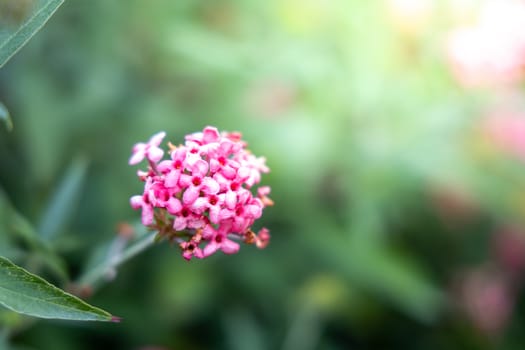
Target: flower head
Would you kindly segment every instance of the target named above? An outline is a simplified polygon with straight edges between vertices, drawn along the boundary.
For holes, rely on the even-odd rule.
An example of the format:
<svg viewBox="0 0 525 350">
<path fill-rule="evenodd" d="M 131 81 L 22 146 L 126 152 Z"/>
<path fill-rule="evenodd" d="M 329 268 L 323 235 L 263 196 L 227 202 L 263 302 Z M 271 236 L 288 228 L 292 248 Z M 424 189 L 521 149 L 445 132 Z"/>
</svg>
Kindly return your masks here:
<svg viewBox="0 0 525 350">
<path fill-rule="evenodd" d="M 209 256 L 220 250 L 227 254 L 234 254 L 241 248 L 237 241 L 255 245 L 260 248 L 265 247 L 269 241 L 269 232 L 265 227 L 256 234 L 250 228 L 258 218 L 260 218 L 265 207 L 273 205 L 273 201 L 268 197 L 271 187 L 265 186 L 254 188 L 261 181 L 261 174 L 269 172 L 264 158 L 255 156 L 246 149 L 247 145 L 242 139 L 240 133 L 220 133 L 216 128 L 208 126 L 203 131 L 187 135 L 183 145 L 176 146 L 170 145 L 170 159 L 163 160 L 164 151 L 159 147 L 166 133 L 162 132 L 157 133 L 146 143 L 137 143 L 133 148 L 133 154 L 129 161 L 131 165 L 137 164 L 145 158 L 148 162 L 148 170 L 138 172 L 139 179 L 144 182 L 144 190 L 142 194 L 131 197 L 130 203 L 133 209 L 142 209 L 142 224 L 158 231 L 159 238 L 166 238 L 177 242 L 182 251 L 182 255 L 187 261 L 193 257 L 202 258 Z"/>
</svg>

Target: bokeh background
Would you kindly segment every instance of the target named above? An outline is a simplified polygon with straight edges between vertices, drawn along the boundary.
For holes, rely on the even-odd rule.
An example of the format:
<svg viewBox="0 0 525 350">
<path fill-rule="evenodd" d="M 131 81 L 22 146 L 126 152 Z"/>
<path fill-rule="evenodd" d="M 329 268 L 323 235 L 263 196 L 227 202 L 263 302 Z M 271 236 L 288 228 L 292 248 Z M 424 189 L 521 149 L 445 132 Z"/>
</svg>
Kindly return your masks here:
<svg viewBox="0 0 525 350">
<path fill-rule="evenodd" d="M 518 0 L 370 0 L 220 0 L 87 1 L 67 0 L 47 24 L 0 72 L 0 100 L 9 110 L 15 126 L 11 133 L 0 124 L 0 185 L 3 190 L 0 229 L 2 254 L 75 292 L 124 319 L 120 324 L 35 321 L 1 310 L 0 327 L 12 326 L 12 343 L 20 349 L 234 349 L 523 349 L 525 313 L 522 284 L 525 265 L 525 2 Z M 270 228 L 273 240 L 264 251 L 245 245 L 238 254 L 185 262 L 176 246 L 160 243 L 121 267 L 115 279 L 90 294 L 73 285 L 91 257 L 115 238 L 123 223 L 136 224 L 141 216 L 129 207 L 129 197 L 142 191 L 133 168 L 126 165 L 132 145 L 163 129 L 174 144 L 207 125 L 242 133 L 254 154 L 266 156 L 271 171 L 262 182 L 271 186 L 274 203 L 256 224 Z M 47 238 L 62 258 L 68 276 L 57 277 L 56 270 L 36 262 L 46 257 L 12 236 L 6 206 L 16 209 Z M 31 8 L 32 0 L 23 0 L 20 17 Z M 63 197 L 69 198 L 68 206 L 55 205 Z"/>
</svg>

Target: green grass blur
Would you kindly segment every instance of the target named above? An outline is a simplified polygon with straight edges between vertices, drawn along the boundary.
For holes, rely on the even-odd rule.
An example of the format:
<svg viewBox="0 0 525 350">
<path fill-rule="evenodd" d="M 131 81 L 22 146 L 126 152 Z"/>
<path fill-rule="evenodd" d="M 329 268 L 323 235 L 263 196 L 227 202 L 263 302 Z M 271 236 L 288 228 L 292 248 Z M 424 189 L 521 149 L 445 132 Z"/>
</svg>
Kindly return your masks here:
<svg viewBox="0 0 525 350">
<path fill-rule="evenodd" d="M 132 145 L 163 129 L 174 144 L 182 142 L 184 135 L 212 124 L 221 130 L 241 131 L 255 155 L 264 155 L 272 172 L 262 178 L 271 187 L 274 204 L 256 224 L 270 228 L 272 240 L 265 250 L 243 245 L 239 254 L 185 262 L 176 246 L 161 243 L 123 266 L 115 280 L 98 290 L 88 301 L 124 318 L 121 324 L 73 323 L 40 320 L 23 327 L 12 338 L 19 349 L 152 349 L 301 349 L 520 349 L 525 337 L 519 326 L 525 321 L 524 305 L 520 302 L 525 243 L 525 168 L 523 160 L 500 151 L 487 143 L 479 129 L 485 114 L 499 104 L 501 96 L 490 91 L 464 89 L 455 82 L 447 62 L 444 48 L 447 32 L 459 20 L 443 6 L 413 21 L 392 12 L 385 1 L 303 0 L 266 1 L 244 0 L 160 0 L 146 1 L 68 0 L 34 38 L 0 70 L 0 101 L 9 109 L 15 127 L 10 133 L 0 124 L 0 186 L 15 208 L 39 229 L 48 232 L 56 249 L 67 260 L 67 273 L 75 280 L 91 253 L 114 237 L 119 222 L 137 223 L 141 214 L 129 208 L 129 197 L 142 191 L 133 167 L 127 165 Z M 10 243 L 0 237 L 0 252 L 31 267 L 20 242 Z M 64 185 L 78 189 L 71 206 L 50 208 L 50 201 Z M 0 325 L 18 321 L 16 316 L 1 309 Z M 0 221 L 0 236 L 12 229 Z"/>
</svg>

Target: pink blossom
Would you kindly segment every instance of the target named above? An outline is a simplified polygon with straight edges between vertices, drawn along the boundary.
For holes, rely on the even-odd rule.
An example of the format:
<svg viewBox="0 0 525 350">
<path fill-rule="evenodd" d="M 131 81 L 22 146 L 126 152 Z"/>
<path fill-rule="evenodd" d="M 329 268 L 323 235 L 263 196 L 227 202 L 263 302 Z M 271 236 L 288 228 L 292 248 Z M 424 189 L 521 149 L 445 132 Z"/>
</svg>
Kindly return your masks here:
<svg viewBox="0 0 525 350">
<path fill-rule="evenodd" d="M 495 259 L 498 263 L 507 273 L 520 279 L 525 269 L 525 232 L 519 225 L 508 225 L 499 229 L 493 237 L 492 246 L 493 254 Z"/>
<path fill-rule="evenodd" d="M 269 242 L 270 238 L 269 230 L 266 228 L 262 228 L 258 233 L 256 239 L 256 246 L 261 249 L 265 248 Z"/>
<path fill-rule="evenodd" d="M 153 224 L 153 207 L 149 201 L 147 195 L 137 195 L 131 197 L 130 202 L 132 208 L 137 209 L 142 208 L 142 218 L 141 218 L 143 225 L 147 226 Z"/>
<path fill-rule="evenodd" d="M 225 254 L 233 254 L 237 252 L 240 248 L 239 244 L 231 240 L 227 237 L 228 232 L 231 226 L 231 222 L 227 221 L 216 231 L 212 226 L 208 225 L 203 232 L 203 236 L 207 237 L 209 241 L 203 252 L 205 257 L 210 256 L 218 250 L 222 250 Z"/>
<path fill-rule="evenodd" d="M 183 252 L 182 255 L 184 259 L 189 260 L 194 256 L 200 259 L 204 258 L 204 254 L 202 250 L 199 246 L 200 243 L 202 238 L 200 231 L 199 230 L 189 241 L 185 242 L 185 241 L 180 243 L 180 246 Z"/>
<path fill-rule="evenodd" d="M 205 144 L 214 143 L 220 140 L 220 135 L 217 129 L 213 127 L 205 127 L 202 134 L 203 134 L 203 143 Z"/>
<path fill-rule="evenodd" d="M 513 113 L 501 113 L 488 117 L 484 122 L 484 127 L 485 135 L 492 144 L 502 151 L 525 161 L 525 114 Z"/>
<path fill-rule="evenodd" d="M 134 165 L 140 163 L 145 157 L 151 162 L 156 163 L 163 157 L 164 153 L 162 149 L 158 147 L 161 143 L 166 134 L 165 132 L 159 132 L 151 137 L 147 143 L 139 143 L 135 144 L 132 150 L 132 155 L 129 161 L 129 165 Z"/>
<path fill-rule="evenodd" d="M 479 330 L 489 335 L 497 335 L 504 331 L 510 320 L 515 306 L 515 302 L 516 298 L 510 281 L 506 276 L 496 269 L 484 266 L 467 272 L 460 281 L 459 290 L 459 301 L 469 319 Z"/>
<path fill-rule="evenodd" d="M 197 213 L 204 213 L 207 209 L 209 212 L 209 218 L 210 222 L 214 224 L 218 224 L 222 220 L 229 217 L 225 215 L 226 211 L 222 210 L 225 199 L 225 194 L 217 195 L 213 194 L 205 197 L 200 197 L 195 200 L 192 205 L 192 210 Z"/>
<path fill-rule="evenodd" d="M 220 189 L 219 184 L 212 178 L 207 175 L 209 167 L 209 163 L 201 159 L 200 159 L 191 166 L 191 176 L 186 174 L 182 174 L 179 183 L 181 186 L 186 188 L 183 195 L 183 204 L 191 204 L 198 198 L 201 191 L 207 195 L 212 195 L 217 193 Z"/>
<path fill-rule="evenodd" d="M 461 83 L 467 86 L 503 85 L 516 84 L 524 78 L 525 72 L 525 2 L 518 0 L 509 0 L 507 1 L 486 1 L 482 7 L 475 24 L 459 28 L 452 32 L 449 40 L 447 49 L 453 72 Z"/>
<path fill-rule="evenodd" d="M 203 131 L 187 135 L 183 145 L 174 146 L 169 142 L 171 159 L 161 160 L 164 153 L 159 146 L 166 133 L 161 132 L 155 135 L 146 143 L 139 143 L 134 146 L 130 164 L 136 164 L 146 158 L 148 162 L 148 168 L 137 173 L 140 180 L 144 182 L 144 190 L 142 195 L 133 196 L 130 201 L 132 208 L 142 210 L 142 224 L 158 231 L 161 238 L 166 238 L 177 241 L 185 259 L 208 257 L 219 250 L 227 254 L 236 253 L 240 247 L 236 240 L 255 245 L 260 248 L 265 247 L 269 240 L 268 229 L 262 229 L 257 236 L 251 229 L 255 221 L 260 218 L 265 207 L 273 205 L 273 201 L 269 197 L 270 189 L 267 185 L 255 189 L 253 194 L 251 189 L 261 181 L 261 174 L 269 172 L 263 157 L 257 157 L 246 149 L 247 143 L 243 141 L 240 133 L 220 133 L 216 128 L 208 126 Z"/>
<path fill-rule="evenodd" d="M 176 231 L 182 231 L 188 228 L 193 228 L 197 229 L 203 227 L 207 221 L 205 218 L 205 216 L 194 213 L 189 207 L 183 206 L 179 212 L 175 214 L 173 225 L 173 229 Z"/>
</svg>

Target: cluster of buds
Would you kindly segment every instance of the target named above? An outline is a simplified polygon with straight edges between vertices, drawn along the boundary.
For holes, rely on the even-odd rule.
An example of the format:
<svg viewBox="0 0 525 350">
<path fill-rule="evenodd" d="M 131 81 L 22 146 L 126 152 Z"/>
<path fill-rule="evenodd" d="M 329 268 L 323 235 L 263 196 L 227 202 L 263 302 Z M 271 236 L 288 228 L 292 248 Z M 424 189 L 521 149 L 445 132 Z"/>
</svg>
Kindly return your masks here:
<svg viewBox="0 0 525 350">
<path fill-rule="evenodd" d="M 186 259 L 207 257 L 220 250 L 227 254 L 236 253 L 240 247 L 237 240 L 263 248 L 269 243 L 269 231 L 264 227 L 256 233 L 250 229 L 255 220 L 261 217 L 264 207 L 274 205 L 268 196 L 271 189 L 267 186 L 258 187 L 253 194 L 251 189 L 260 182 L 261 174 L 269 172 L 264 158 L 255 156 L 246 149 L 247 144 L 241 138 L 241 133 L 219 133 L 216 128 L 207 126 L 202 132 L 194 133 L 186 136 L 184 145 L 175 146 L 168 142 L 170 159 L 163 160 L 164 152 L 159 146 L 166 135 L 164 131 L 153 135 L 147 143 L 138 143 L 133 148 L 129 164 L 134 165 L 146 159 L 148 163 L 148 170 L 138 170 L 138 178 L 145 183 L 143 194 L 131 197 L 130 202 L 133 209 L 142 209 L 142 224 L 157 231 L 159 240 L 165 238 L 178 244 L 182 250 L 182 256 Z"/>
</svg>

